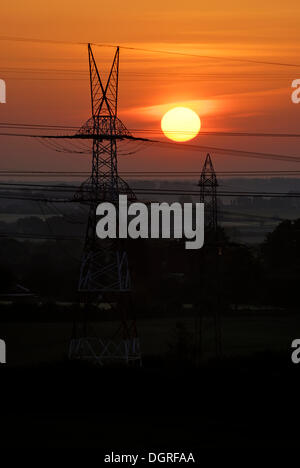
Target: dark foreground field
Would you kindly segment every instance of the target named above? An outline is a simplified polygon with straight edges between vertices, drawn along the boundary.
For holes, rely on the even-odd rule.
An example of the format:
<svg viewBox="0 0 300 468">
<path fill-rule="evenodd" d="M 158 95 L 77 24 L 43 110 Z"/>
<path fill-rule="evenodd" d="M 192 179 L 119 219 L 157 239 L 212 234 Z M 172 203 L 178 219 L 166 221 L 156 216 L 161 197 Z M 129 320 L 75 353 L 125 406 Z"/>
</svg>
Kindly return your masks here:
<svg viewBox="0 0 300 468">
<path fill-rule="evenodd" d="M 193 360 L 195 323 L 193 317 L 139 320 L 143 357 L 143 368 L 104 368 L 67 361 L 67 350 L 72 327 L 70 322 L 1 323 L 1 331 L 7 343 L 7 365 L 1 365 L 1 425 L 2 429 L 1 442 L 2 447 L 97 447 L 100 454 L 110 451 L 127 453 L 156 450 L 173 452 L 188 449 L 201 453 L 205 448 L 282 448 L 298 446 L 300 366 L 291 363 L 291 341 L 299 336 L 300 320 L 297 313 L 284 311 L 247 311 L 221 318 L 222 344 L 222 357 L 217 359 L 214 353 L 213 321 L 210 316 L 203 319 L 202 359 Z M 100 334 L 115 328 L 112 322 L 94 324 L 95 330 Z"/>
<path fill-rule="evenodd" d="M 190 449 L 198 452 L 206 448 L 249 448 L 259 447 L 268 448 L 293 447 L 298 445 L 297 427 L 300 415 L 298 400 L 300 380 L 300 368 L 292 364 L 289 355 L 265 353 L 241 359 L 225 359 L 221 361 L 211 361 L 197 368 L 154 368 L 147 362 L 143 368 L 103 369 L 67 362 L 57 365 L 17 368 L 3 368 L 1 373 L 2 417 L 2 447 L 97 447 L 102 454 L 108 451 L 134 451 L 165 450 L 178 451 Z"/>
</svg>

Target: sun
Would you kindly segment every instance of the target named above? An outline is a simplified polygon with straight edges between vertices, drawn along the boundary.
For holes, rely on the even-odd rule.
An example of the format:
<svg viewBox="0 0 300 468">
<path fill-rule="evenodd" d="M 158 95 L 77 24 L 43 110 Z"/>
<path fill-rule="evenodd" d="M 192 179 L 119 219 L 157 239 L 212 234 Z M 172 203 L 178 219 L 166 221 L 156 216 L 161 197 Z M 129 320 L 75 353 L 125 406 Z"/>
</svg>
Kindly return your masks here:
<svg viewBox="0 0 300 468">
<path fill-rule="evenodd" d="M 201 126 L 201 122 L 199 117 L 194 111 L 189 108 L 183 107 L 175 107 L 164 114 L 161 121 L 161 126 L 162 130 L 166 137 L 170 139 L 178 142 L 182 142 L 190 140 L 196 137 L 200 130 Z"/>
</svg>

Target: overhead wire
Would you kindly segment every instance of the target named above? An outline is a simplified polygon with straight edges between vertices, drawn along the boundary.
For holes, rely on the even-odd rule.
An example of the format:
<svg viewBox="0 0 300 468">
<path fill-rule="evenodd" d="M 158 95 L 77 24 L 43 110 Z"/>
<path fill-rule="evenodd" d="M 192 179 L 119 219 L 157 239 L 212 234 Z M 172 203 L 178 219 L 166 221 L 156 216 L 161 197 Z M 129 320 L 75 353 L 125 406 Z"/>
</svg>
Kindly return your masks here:
<svg viewBox="0 0 300 468">
<path fill-rule="evenodd" d="M 147 48 L 112 44 L 108 43 L 90 42 L 90 44 L 99 47 L 115 48 L 118 47 L 124 50 L 129 50 L 149 53 L 188 57 L 222 61 L 227 61 L 244 63 L 265 65 L 287 67 L 300 67 L 300 64 L 263 60 L 251 59 L 236 57 L 229 57 L 199 54 L 179 51 L 175 51 Z M 0 36 L 0 41 L 24 42 L 37 43 L 41 43 L 73 45 L 87 45 L 87 42 L 70 41 L 47 39 L 31 38 L 12 36 Z"/>
<path fill-rule="evenodd" d="M 238 137 L 251 137 L 274 138 L 300 138 L 300 133 L 290 132 L 286 133 L 278 132 L 249 132 L 225 131 L 209 131 L 201 130 L 199 137 L 203 136 Z M 0 128 L 14 128 L 20 130 L 30 130 L 34 129 L 45 130 L 49 130 L 78 131 L 79 126 L 63 125 L 42 124 L 22 123 L 4 122 L 0 122 Z M 148 134 L 164 134 L 161 128 L 135 128 L 128 127 L 129 132 Z M 174 130 L 173 133 L 180 135 L 181 133 L 194 135 L 194 132 Z M 63 139 L 64 135 L 49 135 L 49 137 L 53 136 L 54 138 L 59 137 Z M 76 137 L 73 134 L 68 137 Z M 82 138 L 85 138 L 83 134 Z M 177 144 L 181 144 L 179 141 Z M 172 133 L 172 130 L 169 131 Z"/>
<path fill-rule="evenodd" d="M 275 192 L 257 191 L 245 190 L 246 191 L 227 190 L 219 191 L 215 194 L 219 197 L 240 197 L 244 196 L 249 197 L 262 197 L 271 198 L 275 197 L 290 198 L 300 198 L 300 192 L 293 191 L 287 192 Z M 199 196 L 199 190 L 171 188 L 166 189 L 160 188 L 134 188 L 134 193 L 142 195 L 192 195 Z M 48 202 L 80 203 L 80 200 L 71 198 L 67 199 L 41 197 L 17 196 L 10 193 L 3 193 L 4 189 L 0 190 L 0 198 L 15 199 Z M 65 193 L 73 193 L 73 190 L 65 189 L 55 189 L 47 187 L 42 190 L 46 192 Z M 27 187 L 21 187 L 21 191 L 24 192 L 28 191 L 32 192 L 36 191 L 41 193 L 41 188 Z M 88 189 L 83 188 L 81 192 L 90 193 Z"/>
<path fill-rule="evenodd" d="M 216 147 L 203 145 L 182 143 L 178 144 L 163 141 L 132 137 L 125 135 L 120 136 L 118 135 L 109 136 L 105 135 L 97 135 L 97 138 L 114 139 L 121 139 L 138 140 L 162 147 L 168 147 L 177 151 L 179 150 L 200 151 L 211 152 L 217 155 L 226 155 L 237 156 L 243 158 L 249 158 L 264 159 L 285 161 L 297 163 L 300 163 L 300 156 L 294 156 L 278 154 L 246 151 L 229 148 Z M 41 135 L 28 134 L 8 133 L 0 133 L 0 135 L 5 136 L 24 137 L 42 139 L 75 139 L 95 139 L 95 135 Z M 58 148 L 58 151 L 62 152 L 62 148 Z"/>
</svg>

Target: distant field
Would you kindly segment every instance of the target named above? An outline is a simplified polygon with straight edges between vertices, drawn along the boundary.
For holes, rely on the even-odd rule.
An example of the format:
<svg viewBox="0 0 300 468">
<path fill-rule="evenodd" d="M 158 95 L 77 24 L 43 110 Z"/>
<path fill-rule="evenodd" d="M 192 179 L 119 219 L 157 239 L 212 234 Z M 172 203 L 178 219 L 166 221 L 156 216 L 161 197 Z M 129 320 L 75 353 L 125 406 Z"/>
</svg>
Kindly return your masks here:
<svg viewBox="0 0 300 468">
<path fill-rule="evenodd" d="M 245 356 L 264 351 L 281 351 L 290 353 L 291 341 L 295 338 L 300 338 L 300 315 L 285 313 L 287 312 L 265 313 L 252 312 L 252 314 L 221 317 L 222 353 L 226 356 Z M 13 365 L 26 365 L 50 362 L 56 362 L 65 358 L 67 354 L 69 341 L 72 333 L 72 323 L 29 323 L 1 323 L 1 338 L 6 339 L 7 351 L 7 363 Z M 137 324 L 143 356 L 164 357 L 182 340 L 189 349 L 193 350 L 195 345 L 195 322 L 193 318 L 179 317 L 175 318 L 139 320 Z M 206 359 L 214 356 L 215 337 L 212 317 L 205 317 L 203 321 L 203 358 Z M 110 322 L 93 324 L 94 335 L 104 338 L 111 336 L 116 330 L 116 323 Z M 180 326 L 176 326 L 179 322 Z"/>
</svg>

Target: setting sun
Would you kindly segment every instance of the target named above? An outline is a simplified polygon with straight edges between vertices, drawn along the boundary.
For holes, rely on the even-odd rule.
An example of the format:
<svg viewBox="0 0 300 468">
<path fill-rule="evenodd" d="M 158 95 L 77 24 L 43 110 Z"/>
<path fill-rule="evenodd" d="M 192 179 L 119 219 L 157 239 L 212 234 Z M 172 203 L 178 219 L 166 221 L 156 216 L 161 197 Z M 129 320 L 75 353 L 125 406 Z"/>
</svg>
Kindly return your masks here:
<svg viewBox="0 0 300 468">
<path fill-rule="evenodd" d="M 199 116 L 192 110 L 188 108 L 184 107 L 176 107 L 166 112 L 161 121 L 161 126 L 162 130 L 166 137 L 175 141 L 182 142 L 190 140 L 197 136 L 200 130 L 201 126 L 201 122 Z"/>
</svg>

